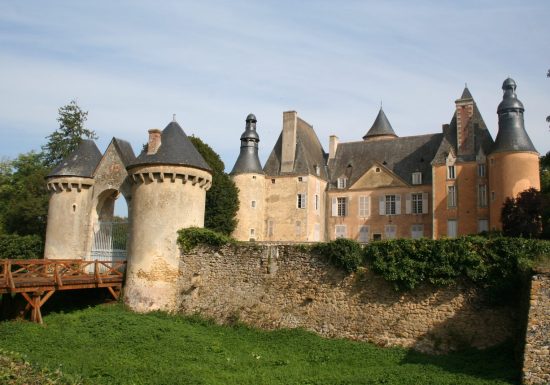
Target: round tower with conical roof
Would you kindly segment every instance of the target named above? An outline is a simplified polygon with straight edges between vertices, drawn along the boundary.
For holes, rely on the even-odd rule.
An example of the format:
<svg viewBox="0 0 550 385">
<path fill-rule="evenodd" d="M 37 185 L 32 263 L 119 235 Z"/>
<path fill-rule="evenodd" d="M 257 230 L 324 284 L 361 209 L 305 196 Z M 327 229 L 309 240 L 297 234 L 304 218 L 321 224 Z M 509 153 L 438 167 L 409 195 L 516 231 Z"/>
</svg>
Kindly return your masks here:
<svg viewBox="0 0 550 385">
<path fill-rule="evenodd" d="M 46 178 L 48 189 L 50 193 L 44 258 L 51 259 L 68 259 L 85 258 L 88 250 L 87 239 L 89 220 L 92 208 L 92 200 L 94 180 L 93 175 L 95 169 L 101 159 L 102 155 L 93 140 L 83 140 L 77 149 L 58 165 Z"/>
<path fill-rule="evenodd" d="M 254 114 L 249 114 L 246 119 L 246 123 L 245 130 L 240 138 L 241 143 L 239 156 L 230 174 L 232 179 L 238 188 L 240 205 L 239 210 L 237 215 L 238 221 L 237 225 L 232 235 L 235 239 L 243 241 L 264 239 L 264 219 L 265 177 L 258 156 L 258 150 L 259 136 L 256 130 L 256 126 L 257 120 Z"/>
<path fill-rule="evenodd" d="M 501 216 L 501 210 L 506 198 L 511 197 L 516 197 L 518 193 L 532 187 L 540 189 L 539 162 L 539 155 L 525 130 L 524 121 L 524 107 L 521 101 L 517 98 L 515 81 L 508 77 L 501 86 L 504 92 L 502 101 L 497 108 L 499 127 L 496 139 L 492 150 L 489 156 L 490 215 L 490 229 L 497 230 L 502 229 Z"/>
<path fill-rule="evenodd" d="M 368 141 L 391 139 L 397 138 L 397 136 L 383 110 L 381 106 L 379 112 L 373 124 L 367 133 L 363 136 L 363 140 Z"/>
<path fill-rule="evenodd" d="M 132 183 L 132 198 L 130 203 L 132 215 L 128 253 L 128 262 L 125 289 L 125 302 L 131 309 L 141 312 L 156 310 L 174 311 L 177 307 L 180 251 L 177 242 L 177 231 L 182 228 L 193 227 L 203 227 L 204 221 L 206 191 L 210 188 L 212 179 L 210 167 L 192 144 L 178 123 L 174 120 L 162 131 L 154 129 L 149 131 L 149 140 L 146 148 L 127 169 Z"/>
</svg>

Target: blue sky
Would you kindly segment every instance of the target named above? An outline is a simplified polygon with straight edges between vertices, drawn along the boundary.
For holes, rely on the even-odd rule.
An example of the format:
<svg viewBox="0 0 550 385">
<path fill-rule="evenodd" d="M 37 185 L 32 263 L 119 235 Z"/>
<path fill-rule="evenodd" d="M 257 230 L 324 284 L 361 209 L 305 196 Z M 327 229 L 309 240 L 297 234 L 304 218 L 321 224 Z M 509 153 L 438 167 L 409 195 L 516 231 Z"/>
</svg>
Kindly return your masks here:
<svg viewBox="0 0 550 385">
<path fill-rule="evenodd" d="M 501 84 L 508 75 L 518 82 L 518 97 L 524 104 L 527 131 L 541 154 L 550 150 L 550 132 L 544 118 L 550 114 L 550 80 L 545 75 L 550 66 L 550 1 L 390 1 L 180 1 L 0 1 L 0 156 L 10 158 L 33 149 L 39 150 L 48 135 L 57 128 L 57 109 L 75 99 L 89 114 L 87 126 L 98 133 L 100 150 L 104 150 L 113 135 L 131 142 L 136 152 L 147 139 L 148 128 L 165 128 L 174 114 L 188 135 L 195 134 L 211 145 L 222 157 L 229 171 L 237 157 L 245 117 L 251 112 L 257 115 L 262 163 L 266 159 L 282 127 L 282 111 L 294 110 L 314 127 L 326 150 L 329 135 L 336 134 L 344 141 L 359 140 L 372 125 L 381 103 L 397 135 L 404 136 L 438 132 L 452 117 L 454 105 L 466 82 L 492 134 L 495 138 L 497 123 L 496 108 L 502 97 Z"/>
</svg>

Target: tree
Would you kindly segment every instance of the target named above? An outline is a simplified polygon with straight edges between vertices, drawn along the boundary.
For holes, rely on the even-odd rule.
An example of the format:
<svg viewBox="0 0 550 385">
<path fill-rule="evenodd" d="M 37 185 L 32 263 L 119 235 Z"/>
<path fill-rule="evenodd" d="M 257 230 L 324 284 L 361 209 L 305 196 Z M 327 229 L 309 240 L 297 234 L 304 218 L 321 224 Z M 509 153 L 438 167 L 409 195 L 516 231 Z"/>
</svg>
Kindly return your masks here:
<svg viewBox="0 0 550 385">
<path fill-rule="evenodd" d="M 88 112 L 81 109 L 74 99 L 68 104 L 58 109 L 59 115 L 57 119 L 59 123 L 59 128 L 47 137 L 48 143 L 42 147 L 44 154 L 44 162 L 47 167 L 53 167 L 58 164 L 77 148 L 83 138 L 92 139 L 98 138 L 93 130 L 85 128 L 84 124 L 87 119 Z"/>
<path fill-rule="evenodd" d="M 48 193 L 46 187 L 45 178 L 49 171 L 42 162 L 42 153 L 31 152 L 26 154 L 22 154 L 12 161 L 3 161 L 0 170 L 0 220 L 4 232 L 9 234 L 28 235 L 38 235 L 44 239 L 48 206 Z"/>
<path fill-rule="evenodd" d="M 536 238 L 540 236 L 543 229 L 542 216 L 542 212 L 545 205 L 543 194 L 535 188 L 531 188 L 519 193 L 516 198 L 507 198 L 504 203 L 501 213 L 501 218 L 503 226 L 503 232 L 505 236 L 532 238 Z"/>
<path fill-rule="evenodd" d="M 212 169 L 213 177 L 212 186 L 206 194 L 205 227 L 218 232 L 228 235 L 232 233 L 235 228 L 237 223 L 236 214 L 239 207 L 238 190 L 235 184 L 225 172 L 225 165 L 219 156 L 212 148 L 197 137 L 191 136 L 190 140 Z"/>
<path fill-rule="evenodd" d="M 543 196 L 543 200 L 547 204 L 543 205 L 542 214 L 543 232 L 541 237 L 545 239 L 550 239 L 550 151 L 540 158 L 540 176 L 541 192 Z"/>
</svg>

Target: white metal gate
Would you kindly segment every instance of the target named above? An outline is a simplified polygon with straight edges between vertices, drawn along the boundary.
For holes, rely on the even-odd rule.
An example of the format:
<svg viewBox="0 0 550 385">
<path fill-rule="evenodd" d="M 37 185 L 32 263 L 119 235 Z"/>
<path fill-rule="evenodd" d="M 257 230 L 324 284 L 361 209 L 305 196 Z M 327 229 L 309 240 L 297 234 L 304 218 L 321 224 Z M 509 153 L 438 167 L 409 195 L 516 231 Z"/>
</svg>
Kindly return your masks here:
<svg viewBox="0 0 550 385">
<path fill-rule="evenodd" d="M 126 250 L 128 234 L 128 222 L 112 221 L 99 221 L 99 227 L 98 231 L 94 233 L 93 243 L 89 259 L 91 260 L 108 261 L 114 260 L 117 261 L 125 261 L 127 257 L 127 252 Z"/>
</svg>

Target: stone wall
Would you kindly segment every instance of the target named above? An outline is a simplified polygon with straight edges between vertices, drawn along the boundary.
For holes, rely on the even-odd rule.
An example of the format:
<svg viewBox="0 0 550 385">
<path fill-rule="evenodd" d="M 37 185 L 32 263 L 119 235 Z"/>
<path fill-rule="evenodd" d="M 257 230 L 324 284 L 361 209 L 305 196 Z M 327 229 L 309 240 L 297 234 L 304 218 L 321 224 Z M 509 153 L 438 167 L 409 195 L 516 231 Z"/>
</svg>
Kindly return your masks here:
<svg viewBox="0 0 550 385">
<path fill-rule="evenodd" d="M 523 375 L 523 380 L 525 384 L 550 384 L 550 269 L 538 271 L 532 278 L 530 303 L 526 335 L 526 340 L 524 356 Z"/>
<path fill-rule="evenodd" d="M 181 257 L 178 278 L 179 306 L 177 310 L 187 314 L 199 313 L 222 322 L 238 320 L 247 324 L 267 329 L 300 327 L 328 337 L 339 337 L 373 342 L 381 346 L 404 346 L 427 352 L 443 352 L 467 346 L 483 348 L 500 343 L 515 335 L 517 323 L 513 309 L 506 307 L 488 307 L 474 287 L 465 283 L 446 288 L 423 287 L 408 293 L 398 293 L 386 281 L 367 270 L 349 275 L 329 265 L 323 259 L 297 246 L 250 245 L 246 246 L 227 246 L 218 250 L 199 248 Z"/>
</svg>

